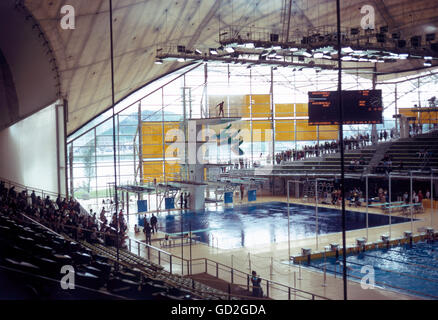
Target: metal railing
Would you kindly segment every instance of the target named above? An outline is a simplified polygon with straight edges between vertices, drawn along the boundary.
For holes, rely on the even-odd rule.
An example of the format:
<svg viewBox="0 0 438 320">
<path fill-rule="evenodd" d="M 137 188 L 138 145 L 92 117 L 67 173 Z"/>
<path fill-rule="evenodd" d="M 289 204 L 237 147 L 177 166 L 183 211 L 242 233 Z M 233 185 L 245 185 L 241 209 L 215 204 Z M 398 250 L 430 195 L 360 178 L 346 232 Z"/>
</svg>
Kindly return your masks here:
<svg viewBox="0 0 438 320">
<path fill-rule="evenodd" d="M 42 201 L 46 196 L 55 197 L 51 199 L 55 201 L 58 195 L 59 195 L 64 198 L 67 196 L 64 194 L 60 194 L 56 192 L 53 192 L 45 190 L 38 188 L 34 188 L 23 185 L 22 184 L 11 181 L 11 180 L 0 177 L 0 181 L 3 181 L 5 184 L 5 188 L 6 186 L 9 190 L 11 187 L 15 187 L 16 192 L 27 191 L 29 197 L 32 191 L 34 191 L 36 196 L 41 196 Z"/>
<path fill-rule="evenodd" d="M 134 239 L 127 239 L 129 251 L 140 256 L 146 257 L 149 261 L 162 266 L 164 270 L 172 274 L 178 274 L 182 276 L 189 276 L 204 273 L 229 283 L 233 286 L 237 286 L 249 292 L 252 288 L 251 281 L 251 274 L 207 258 L 198 258 L 190 260 L 183 258 L 153 246 Z M 261 286 L 266 298 L 285 300 L 329 300 L 329 298 L 299 289 L 267 279 L 262 278 Z M 230 289 L 229 295 L 234 296 Z"/>
<path fill-rule="evenodd" d="M 125 241 L 128 251 L 135 254 L 163 267 L 163 269 L 171 274 L 186 276 L 203 273 L 212 275 L 216 278 L 227 282 L 248 291 L 253 287 L 250 284 L 251 275 L 245 272 L 207 258 L 185 259 L 146 243 L 128 237 Z M 266 297 L 284 300 L 300 299 L 311 300 L 319 299 L 328 300 L 329 298 L 288 286 L 272 280 L 262 278 L 261 285 Z M 17 187 L 17 191 L 30 190 L 34 190 L 36 194 L 44 196 L 49 195 L 57 195 L 56 193 L 50 192 L 40 189 L 32 189 L 18 183 L 13 182 L 7 179 L 0 178 L 0 181 L 5 181 L 5 187 L 11 188 L 13 186 Z M 240 295 L 232 294 L 231 289 L 228 293 L 229 298 Z M 43 226 L 53 232 L 55 231 Z M 26 216 L 29 220 L 34 220 Z"/>
</svg>

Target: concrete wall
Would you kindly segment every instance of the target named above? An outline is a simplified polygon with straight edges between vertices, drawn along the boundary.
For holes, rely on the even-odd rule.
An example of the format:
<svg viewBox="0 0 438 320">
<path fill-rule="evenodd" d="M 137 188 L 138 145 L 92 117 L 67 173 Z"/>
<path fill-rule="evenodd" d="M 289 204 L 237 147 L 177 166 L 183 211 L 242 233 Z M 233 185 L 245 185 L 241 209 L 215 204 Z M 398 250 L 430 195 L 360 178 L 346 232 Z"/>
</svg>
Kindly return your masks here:
<svg viewBox="0 0 438 320">
<path fill-rule="evenodd" d="M 27 186 L 57 193 L 64 191 L 65 181 L 64 171 L 61 167 L 61 173 L 58 177 L 58 165 L 63 167 L 63 153 L 61 153 L 60 161 L 58 164 L 57 130 L 57 118 L 56 107 L 54 104 L 7 128 L 0 131 L 0 178 L 4 178 Z M 58 136 L 59 143 L 64 144 L 63 136 Z M 61 189 L 58 188 L 60 183 Z"/>
</svg>

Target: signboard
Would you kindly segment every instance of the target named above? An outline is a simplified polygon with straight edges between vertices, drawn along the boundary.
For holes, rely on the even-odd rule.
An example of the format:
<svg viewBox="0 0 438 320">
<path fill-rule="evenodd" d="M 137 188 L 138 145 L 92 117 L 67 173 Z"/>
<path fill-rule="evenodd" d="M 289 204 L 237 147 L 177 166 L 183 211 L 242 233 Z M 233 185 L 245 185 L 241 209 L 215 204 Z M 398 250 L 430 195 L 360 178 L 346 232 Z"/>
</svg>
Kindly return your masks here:
<svg viewBox="0 0 438 320">
<path fill-rule="evenodd" d="M 147 200 L 137 200 L 137 209 L 138 213 L 145 212 L 147 212 Z"/>
<path fill-rule="evenodd" d="M 233 192 L 225 192 L 224 195 L 224 203 L 233 203 Z"/>
<path fill-rule="evenodd" d="M 174 199 L 175 198 L 165 198 L 165 209 L 173 209 L 175 208 Z"/>
<path fill-rule="evenodd" d="M 248 190 L 248 201 L 256 201 L 256 190 Z"/>
<path fill-rule="evenodd" d="M 343 124 L 379 124 L 383 122 L 382 113 L 383 109 L 382 100 L 382 94 L 381 90 L 354 90 L 350 91 L 342 91 Z M 340 124 L 339 99 L 338 91 L 313 91 L 308 93 L 309 99 L 309 109 L 308 114 L 309 116 L 308 125 L 333 125 Z"/>
</svg>

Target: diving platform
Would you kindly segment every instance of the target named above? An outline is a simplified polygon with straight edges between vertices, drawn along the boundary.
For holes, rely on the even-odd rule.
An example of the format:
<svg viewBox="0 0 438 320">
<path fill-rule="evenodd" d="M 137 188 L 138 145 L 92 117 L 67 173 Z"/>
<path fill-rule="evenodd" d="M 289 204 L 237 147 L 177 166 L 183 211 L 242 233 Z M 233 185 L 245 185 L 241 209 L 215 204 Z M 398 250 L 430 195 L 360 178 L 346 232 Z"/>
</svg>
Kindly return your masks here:
<svg viewBox="0 0 438 320">
<path fill-rule="evenodd" d="M 210 117 L 208 118 L 190 118 L 189 121 L 196 121 L 196 124 L 199 125 L 212 125 L 223 124 L 238 121 L 242 119 L 241 117 Z"/>
</svg>

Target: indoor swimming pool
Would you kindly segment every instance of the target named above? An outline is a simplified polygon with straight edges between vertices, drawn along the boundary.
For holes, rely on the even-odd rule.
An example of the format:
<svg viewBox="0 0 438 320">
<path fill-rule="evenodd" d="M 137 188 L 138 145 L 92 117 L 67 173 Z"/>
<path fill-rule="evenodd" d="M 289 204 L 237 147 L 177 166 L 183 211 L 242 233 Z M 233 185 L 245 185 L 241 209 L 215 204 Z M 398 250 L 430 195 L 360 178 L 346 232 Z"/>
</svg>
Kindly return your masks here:
<svg viewBox="0 0 438 320">
<path fill-rule="evenodd" d="M 385 249 L 377 249 L 363 252 L 359 254 L 347 256 L 347 274 L 350 280 L 357 281 L 361 281 L 365 274 L 365 268 L 361 274 L 361 271 L 364 266 L 372 267 L 374 271 L 375 285 L 386 289 L 419 296 L 423 298 L 438 299 L 438 242 L 431 243 L 423 242 L 414 243 L 412 247 L 407 245 Z M 334 257 L 314 260 L 311 261 L 311 266 L 321 271 L 325 268 L 327 273 L 335 273 L 341 277 L 342 273 L 338 260 Z M 342 255 L 338 258 L 342 260 Z"/>
<path fill-rule="evenodd" d="M 288 237 L 287 216 L 287 202 L 269 202 L 264 203 L 227 207 L 210 207 L 202 211 L 181 213 L 177 211 L 166 213 L 162 213 L 158 216 L 159 230 L 174 236 L 181 234 L 181 216 L 183 233 L 191 231 L 204 243 L 226 249 L 264 245 L 286 241 Z M 316 223 L 315 208 L 311 206 L 295 204 L 290 204 L 290 234 L 291 240 L 308 238 L 316 235 Z M 336 209 L 318 207 L 318 235 L 341 232 L 341 211 Z M 366 213 L 360 212 L 346 211 L 346 230 L 352 230 L 366 228 Z M 389 217 L 381 214 L 369 214 L 369 227 L 375 227 L 389 224 Z M 396 224 L 411 221 L 407 218 L 392 216 L 391 224 Z"/>
</svg>

